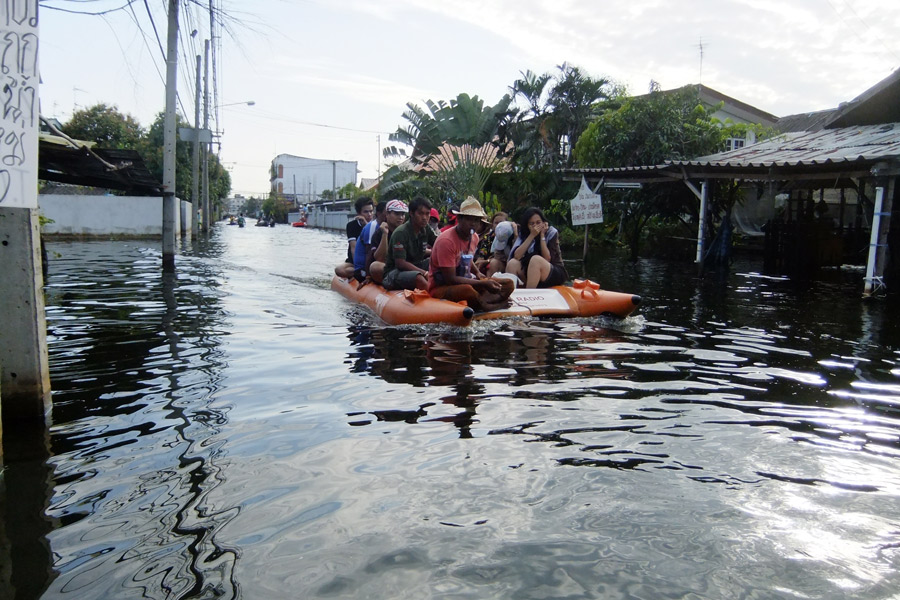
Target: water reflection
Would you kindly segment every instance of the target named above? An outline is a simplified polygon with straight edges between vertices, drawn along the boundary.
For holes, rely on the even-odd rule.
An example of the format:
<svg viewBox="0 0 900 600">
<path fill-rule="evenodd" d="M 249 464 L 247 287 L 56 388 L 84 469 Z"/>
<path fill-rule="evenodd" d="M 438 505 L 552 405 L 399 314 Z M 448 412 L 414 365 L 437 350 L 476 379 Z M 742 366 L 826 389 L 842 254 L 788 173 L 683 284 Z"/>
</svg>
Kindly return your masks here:
<svg viewBox="0 0 900 600">
<path fill-rule="evenodd" d="M 900 348 L 894 303 L 868 303 L 829 280 L 815 286 L 762 276 L 740 265 L 723 281 L 699 280 L 690 264 L 602 262 L 588 266 L 588 274 L 613 289 L 640 292 L 646 299 L 638 315 L 627 320 L 521 320 L 459 329 L 435 327 L 389 328 L 329 292 L 329 270 L 346 248 L 342 236 L 287 228 L 222 228 L 179 259 L 177 276 L 160 276 L 158 252 L 132 243 L 56 244 L 47 287 L 55 416 L 45 473 L 54 483 L 50 493 L 33 484 L 32 515 L 44 514 L 47 529 L 34 532 L 54 551 L 36 564 L 56 572 L 44 596 L 184 598 L 211 597 L 588 597 L 890 597 L 900 582 L 895 568 L 900 543 L 894 503 L 900 489 Z"/>
<path fill-rule="evenodd" d="M 54 566 L 59 575 L 50 588 L 49 594 L 76 594 L 80 597 L 123 597 L 128 589 L 155 598 L 161 589 L 173 597 L 236 597 L 239 590 L 232 573 L 238 552 L 217 542 L 215 532 L 239 510 L 235 507 L 217 507 L 207 502 L 210 491 L 226 477 L 219 463 L 225 456 L 224 442 L 218 438 L 228 413 L 209 402 L 219 386 L 226 363 L 220 346 L 226 319 L 217 301 L 217 272 L 211 260 L 184 261 L 178 274 L 160 274 L 157 253 L 137 246 L 129 248 L 130 261 L 118 255 L 112 276 L 96 277 L 95 271 L 112 252 L 121 253 L 121 244 L 70 245 L 56 247 L 64 265 L 53 265 L 48 283 L 48 317 L 55 410 L 52 434 L 56 488 L 47 512 L 66 525 L 50 535 L 51 544 L 58 549 Z"/>
</svg>

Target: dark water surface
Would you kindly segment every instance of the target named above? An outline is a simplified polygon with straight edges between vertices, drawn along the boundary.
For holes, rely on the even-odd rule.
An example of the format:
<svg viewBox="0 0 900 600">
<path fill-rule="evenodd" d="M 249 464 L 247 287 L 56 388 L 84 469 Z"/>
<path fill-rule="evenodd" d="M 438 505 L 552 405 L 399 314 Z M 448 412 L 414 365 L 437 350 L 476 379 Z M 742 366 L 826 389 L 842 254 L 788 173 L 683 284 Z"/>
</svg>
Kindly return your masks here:
<svg viewBox="0 0 900 600">
<path fill-rule="evenodd" d="M 835 271 L 810 284 L 762 276 L 754 263 L 737 263 L 726 278 L 698 280 L 691 265 L 601 260 L 587 269 L 608 288 L 643 294 L 646 304 L 622 324 L 601 319 L 482 323 L 474 329 L 385 327 L 329 290 L 331 270 L 345 252 L 342 236 L 315 230 L 218 226 L 212 238 L 179 256 L 177 277 L 161 275 L 159 245 L 153 242 L 52 243 L 47 302 L 54 408 L 47 472 L 52 485 L 44 507 L 50 576 L 43 598 L 107 598 L 893 598 L 900 591 L 900 310 L 892 300 L 863 302 L 854 275 Z"/>
</svg>

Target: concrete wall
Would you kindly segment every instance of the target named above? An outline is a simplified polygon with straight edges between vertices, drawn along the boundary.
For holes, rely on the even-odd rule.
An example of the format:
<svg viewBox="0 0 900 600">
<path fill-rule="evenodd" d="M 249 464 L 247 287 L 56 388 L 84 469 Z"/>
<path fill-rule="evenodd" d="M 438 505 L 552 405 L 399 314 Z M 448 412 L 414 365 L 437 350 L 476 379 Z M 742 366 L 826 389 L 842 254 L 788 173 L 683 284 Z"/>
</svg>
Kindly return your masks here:
<svg viewBox="0 0 900 600">
<path fill-rule="evenodd" d="M 55 221 L 44 226 L 43 233 L 49 235 L 104 236 L 112 235 L 142 237 L 162 237 L 162 198 L 146 196 L 89 196 L 45 194 L 38 197 L 40 214 Z M 190 231 L 192 212 L 190 202 L 181 201 L 181 208 L 178 212 L 181 216 L 181 231 Z"/>
<path fill-rule="evenodd" d="M 345 232 L 347 224 L 355 213 L 348 211 L 338 211 L 330 212 L 314 210 L 309 213 L 307 219 L 307 226 L 315 227 L 342 232 Z"/>
</svg>

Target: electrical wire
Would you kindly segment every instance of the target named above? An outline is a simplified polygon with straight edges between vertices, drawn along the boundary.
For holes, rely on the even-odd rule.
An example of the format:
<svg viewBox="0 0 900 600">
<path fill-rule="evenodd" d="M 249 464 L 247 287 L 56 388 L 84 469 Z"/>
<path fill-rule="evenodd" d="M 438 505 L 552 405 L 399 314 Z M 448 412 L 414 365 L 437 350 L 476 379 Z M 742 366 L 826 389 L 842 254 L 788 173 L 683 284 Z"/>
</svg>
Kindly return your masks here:
<svg viewBox="0 0 900 600">
<path fill-rule="evenodd" d="M 93 16 L 105 15 L 125 9 L 138 0 L 126 0 L 125 4 L 119 7 L 96 12 L 73 10 L 49 5 L 45 2 L 41 2 L 40 6 L 45 9 L 74 14 L 79 14 Z M 68 0 L 77 2 L 79 0 Z"/>
</svg>

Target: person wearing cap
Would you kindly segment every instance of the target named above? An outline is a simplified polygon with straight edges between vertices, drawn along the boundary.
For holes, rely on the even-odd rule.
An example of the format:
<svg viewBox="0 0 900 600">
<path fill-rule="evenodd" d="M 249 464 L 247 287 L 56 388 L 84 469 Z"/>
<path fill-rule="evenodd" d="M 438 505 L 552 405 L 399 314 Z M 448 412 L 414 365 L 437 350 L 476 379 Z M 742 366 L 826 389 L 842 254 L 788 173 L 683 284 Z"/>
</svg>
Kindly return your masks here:
<svg viewBox="0 0 900 600">
<path fill-rule="evenodd" d="M 348 252 L 347 259 L 335 268 L 335 275 L 348 279 L 353 278 L 354 266 L 354 251 L 357 240 L 365 225 L 372 220 L 375 211 L 373 199 L 369 197 L 360 197 L 355 203 L 356 217 L 347 224 L 346 229 L 348 244 Z"/>
<path fill-rule="evenodd" d="M 561 285 L 569 278 L 563 263 L 559 243 L 559 236 L 557 230 L 549 224 L 543 212 L 538 207 L 530 207 L 523 214 L 519 221 L 519 231 L 513 245 L 505 272 L 514 274 L 525 281 L 525 288 L 543 288 Z"/>
<path fill-rule="evenodd" d="M 491 217 L 489 226 L 484 226 L 480 235 L 480 241 L 476 256 L 476 264 L 481 272 L 485 273 L 489 276 L 493 275 L 489 270 L 490 261 L 493 253 L 491 249 L 494 240 L 496 227 L 499 223 L 507 221 L 508 217 L 507 213 L 502 211 L 498 211 Z"/>
<path fill-rule="evenodd" d="M 455 301 L 464 301 L 476 311 L 486 311 L 506 308 L 509 304 L 508 298 L 514 288 L 514 283 L 508 279 L 503 280 L 484 277 L 474 263 L 474 255 L 478 246 L 479 238 L 475 231 L 481 222 L 487 222 L 487 216 L 476 198 L 469 196 L 462 204 L 459 210 L 453 212 L 456 217 L 456 225 L 451 229 L 445 229 L 437 239 L 432 250 L 429 274 L 429 292 L 433 297 Z"/>
<path fill-rule="evenodd" d="M 490 249 L 491 255 L 487 269 L 487 275 L 492 276 L 496 273 L 503 273 L 506 269 L 513 242 L 516 236 L 515 229 L 516 231 L 515 223 L 508 221 L 504 221 L 497 224 L 494 230 L 494 237 Z"/>
<path fill-rule="evenodd" d="M 441 234 L 445 231 L 449 230 L 456 226 L 457 222 L 456 214 L 459 209 L 459 206 L 455 204 L 452 204 L 448 213 L 448 224 L 440 228 Z"/>
<path fill-rule="evenodd" d="M 440 221 L 441 217 L 439 211 L 435 208 L 431 208 L 429 220 L 428 225 L 434 232 L 437 236 L 441 233 L 440 228 Z"/>
<path fill-rule="evenodd" d="M 408 213 L 408 207 L 406 203 L 397 199 L 389 200 L 385 208 L 385 220 L 374 233 L 372 240 L 372 245 L 375 249 L 373 253 L 373 260 L 369 266 L 369 278 L 378 284 L 382 283 L 385 271 L 385 263 L 387 259 L 390 239 L 391 234 L 404 222 Z"/>
<path fill-rule="evenodd" d="M 428 225 L 431 208 L 430 202 L 419 195 L 409 205 L 410 219 L 396 228 L 390 236 L 388 251 L 384 270 L 383 285 L 387 290 L 404 289 L 410 290 L 417 289 L 427 290 L 428 283 L 429 255 L 437 236 Z"/>
<path fill-rule="evenodd" d="M 375 208 L 375 218 L 364 227 L 360 235 L 354 250 L 354 277 L 359 283 L 364 282 L 368 274 L 369 266 L 374 259 L 374 252 L 375 248 L 372 245 L 372 238 L 375 232 L 384 220 L 384 216 L 387 203 L 386 201 L 379 201 Z"/>
</svg>

